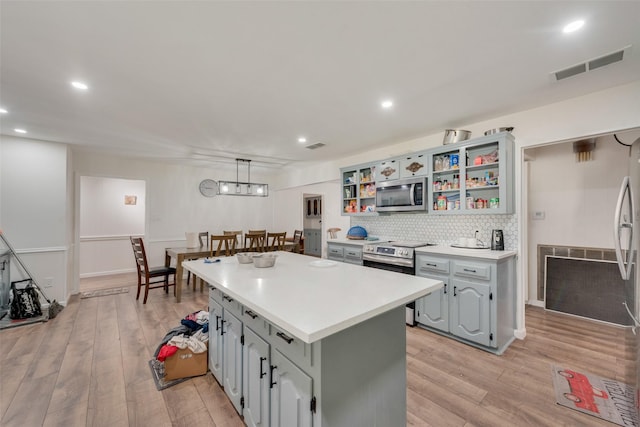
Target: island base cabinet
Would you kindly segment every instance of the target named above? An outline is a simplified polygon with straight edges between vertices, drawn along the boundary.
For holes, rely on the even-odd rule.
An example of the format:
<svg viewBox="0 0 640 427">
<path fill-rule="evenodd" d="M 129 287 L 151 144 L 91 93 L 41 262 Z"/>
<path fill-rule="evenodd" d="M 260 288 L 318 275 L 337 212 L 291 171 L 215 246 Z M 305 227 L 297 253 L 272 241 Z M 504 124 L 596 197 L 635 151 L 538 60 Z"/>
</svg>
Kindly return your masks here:
<svg viewBox="0 0 640 427">
<path fill-rule="evenodd" d="M 291 362 L 277 350 L 272 353 L 271 378 L 271 425 L 284 427 L 288 426 L 307 427 L 312 427 L 312 410 L 311 406 L 313 385 L 312 378 Z"/>
<path fill-rule="evenodd" d="M 491 329 L 491 307 L 490 303 L 491 287 L 489 284 L 475 283 L 452 279 L 453 293 L 450 299 L 451 324 L 450 331 L 457 336 L 482 345 L 487 346 L 491 345 L 492 338 Z"/>
<path fill-rule="evenodd" d="M 244 401 L 243 416 L 246 425 L 250 427 L 263 427 L 269 425 L 270 383 L 270 348 L 269 344 L 250 329 L 245 326 L 244 333 L 244 341 L 245 345 L 243 355 L 243 379 Z"/>
</svg>

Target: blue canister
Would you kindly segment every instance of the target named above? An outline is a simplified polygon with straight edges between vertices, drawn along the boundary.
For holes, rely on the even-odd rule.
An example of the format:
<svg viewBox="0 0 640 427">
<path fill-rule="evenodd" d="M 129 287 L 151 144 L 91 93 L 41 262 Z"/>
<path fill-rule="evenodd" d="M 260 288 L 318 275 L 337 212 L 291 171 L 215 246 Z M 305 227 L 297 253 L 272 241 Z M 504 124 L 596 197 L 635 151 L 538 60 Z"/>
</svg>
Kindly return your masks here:
<svg viewBox="0 0 640 427">
<path fill-rule="evenodd" d="M 450 169 L 459 169 L 459 155 L 457 154 L 451 154 L 449 157 L 450 165 Z"/>
</svg>

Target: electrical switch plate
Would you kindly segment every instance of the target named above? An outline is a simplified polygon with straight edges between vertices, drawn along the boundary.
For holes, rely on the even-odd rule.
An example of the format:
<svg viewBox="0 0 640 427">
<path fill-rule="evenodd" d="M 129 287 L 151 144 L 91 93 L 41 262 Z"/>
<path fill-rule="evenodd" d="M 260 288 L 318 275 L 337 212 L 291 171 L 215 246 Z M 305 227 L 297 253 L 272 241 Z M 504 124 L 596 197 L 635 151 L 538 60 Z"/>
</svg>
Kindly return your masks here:
<svg viewBox="0 0 640 427">
<path fill-rule="evenodd" d="M 545 218 L 545 212 L 543 211 L 535 211 L 534 213 L 533 211 L 532 218 L 534 220 L 544 220 Z"/>
</svg>

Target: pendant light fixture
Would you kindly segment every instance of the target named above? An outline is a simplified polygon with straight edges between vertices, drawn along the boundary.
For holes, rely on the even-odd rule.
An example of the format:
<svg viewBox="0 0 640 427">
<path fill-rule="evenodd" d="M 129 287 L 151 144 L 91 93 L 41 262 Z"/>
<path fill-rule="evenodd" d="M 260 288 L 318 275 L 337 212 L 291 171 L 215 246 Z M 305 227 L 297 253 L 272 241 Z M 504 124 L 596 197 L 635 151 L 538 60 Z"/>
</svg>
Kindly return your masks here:
<svg viewBox="0 0 640 427">
<path fill-rule="evenodd" d="M 264 197 L 268 196 L 268 184 L 252 183 L 250 175 L 251 160 L 238 158 L 236 160 L 236 182 L 224 181 L 219 181 L 218 190 L 218 194 L 225 195 L 250 196 L 255 196 Z M 240 163 L 247 164 L 247 181 L 242 183 L 239 179 L 239 167 Z"/>
</svg>

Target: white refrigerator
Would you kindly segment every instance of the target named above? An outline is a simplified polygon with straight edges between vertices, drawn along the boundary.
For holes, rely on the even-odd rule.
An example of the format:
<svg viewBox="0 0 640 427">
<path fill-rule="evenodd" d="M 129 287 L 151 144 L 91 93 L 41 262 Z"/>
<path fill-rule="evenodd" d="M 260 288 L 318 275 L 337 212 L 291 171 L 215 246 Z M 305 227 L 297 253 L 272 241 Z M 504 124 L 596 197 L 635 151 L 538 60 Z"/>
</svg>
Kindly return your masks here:
<svg viewBox="0 0 640 427">
<path fill-rule="evenodd" d="M 621 275 L 626 282 L 626 301 L 623 302 L 633 320 L 635 339 L 634 349 L 635 353 L 636 367 L 635 378 L 629 378 L 625 381 L 635 386 L 640 391 L 640 272 L 638 267 L 638 260 L 640 249 L 640 137 L 630 146 L 629 175 L 624 177 L 616 206 L 614 221 L 614 241 L 617 260 Z M 636 406 L 640 419 L 640 407 Z"/>
</svg>

